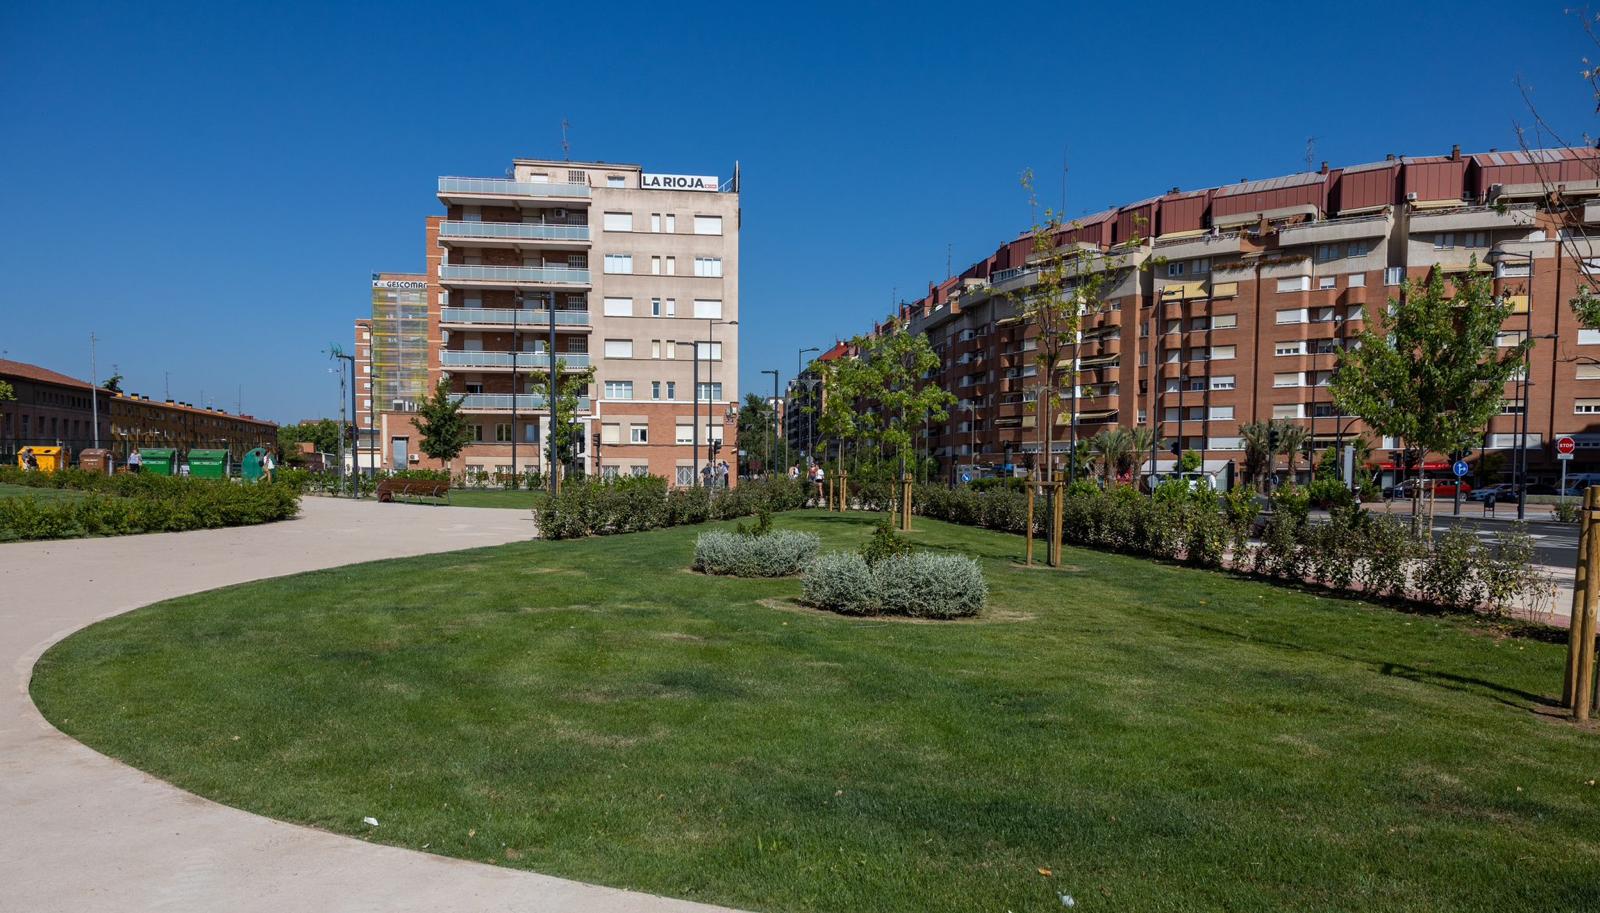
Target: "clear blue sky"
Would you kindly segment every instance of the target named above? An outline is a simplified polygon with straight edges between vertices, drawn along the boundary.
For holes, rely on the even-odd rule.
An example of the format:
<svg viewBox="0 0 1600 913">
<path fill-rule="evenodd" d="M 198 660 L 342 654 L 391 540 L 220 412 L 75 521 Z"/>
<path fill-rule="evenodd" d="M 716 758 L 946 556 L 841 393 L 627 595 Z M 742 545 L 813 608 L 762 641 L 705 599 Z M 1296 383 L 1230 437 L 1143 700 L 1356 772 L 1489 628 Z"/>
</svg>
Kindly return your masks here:
<svg viewBox="0 0 1600 913">
<path fill-rule="evenodd" d="M 422 218 L 438 212 L 436 175 L 500 175 L 513 156 L 560 156 L 560 120 L 571 120 L 572 157 L 642 163 L 654 171 L 729 174 L 736 158 L 743 169 L 742 390 L 771 390 L 762 368 L 794 372 L 797 348 L 851 335 L 944 275 L 948 248 L 958 270 L 1029 223 L 1019 172 L 1037 169 L 1047 205 L 1059 201 L 1063 148 L 1070 161 L 1067 212 L 1079 214 L 1164 191 L 1301 171 L 1308 137 L 1316 137 L 1315 159 L 1344 165 L 1404 154 L 1515 148 L 1514 122 L 1530 120 L 1513 79 L 1529 81 L 1546 116 L 1573 138 L 1590 129 L 1594 104 L 1577 72 L 1590 46 L 1561 2 L 1502 3 L 1341 3 L 1309 16 L 1288 5 L 1110 4 L 865 5 L 741 4 L 692 10 L 673 4 L 566 7 L 532 4 L 5 4 L 0 11 L 0 162 L 6 182 L 0 233 L 0 347 L 9 357 L 87 376 L 90 332 L 98 333 L 102 376 L 115 364 L 133 391 L 160 395 L 168 371 L 173 397 L 231 407 L 241 384 L 245 409 L 281 421 L 336 413 L 337 386 L 320 351 L 333 339 L 348 344 L 352 320 L 367 311 L 369 272 L 423 267 Z"/>
</svg>

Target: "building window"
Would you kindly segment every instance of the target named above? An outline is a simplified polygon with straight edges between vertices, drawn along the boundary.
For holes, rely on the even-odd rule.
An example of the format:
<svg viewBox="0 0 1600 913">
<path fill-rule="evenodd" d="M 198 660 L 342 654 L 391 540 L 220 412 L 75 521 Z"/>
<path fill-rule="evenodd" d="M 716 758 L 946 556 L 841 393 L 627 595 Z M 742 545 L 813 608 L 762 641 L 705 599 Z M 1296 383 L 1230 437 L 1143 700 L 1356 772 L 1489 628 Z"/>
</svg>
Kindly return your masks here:
<svg viewBox="0 0 1600 913">
<path fill-rule="evenodd" d="M 607 175 L 607 188 L 626 188 L 626 180 L 624 176 L 620 175 Z"/>
<path fill-rule="evenodd" d="M 1465 232 L 1460 235 L 1460 246 L 1468 248 L 1483 248 L 1488 247 L 1488 236 L 1486 232 L 1480 231 L 1475 232 Z"/>
<path fill-rule="evenodd" d="M 707 216 L 695 215 L 694 220 L 694 233 L 698 235 L 722 235 L 722 218 L 718 216 Z"/>
<path fill-rule="evenodd" d="M 661 381 L 651 381 L 651 397 L 653 400 L 657 400 L 661 399 Z"/>
<path fill-rule="evenodd" d="M 1318 282 L 1318 290 L 1328 290 L 1336 288 L 1337 284 L 1337 278 L 1330 276 L 1328 277 L 1319 277 Z"/>
<path fill-rule="evenodd" d="M 722 384 L 718 381 L 713 383 L 700 383 L 698 386 L 698 396 L 701 401 L 721 401 L 722 397 Z"/>
<path fill-rule="evenodd" d="M 1455 245 L 1455 237 L 1453 233 L 1438 233 L 1434 235 L 1434 249 L 1439 250 L 1452 249 Z"/>
<path fill-rule="evenodd" d="M 1310 290 L 1310 276 L 1298 276 L 1279 279 L 1275 289 L 1279 293 L 1302 292 Z"/>
<path fill-rule="evenodd" d="M 661 217 L 660 213 L 650 213 L 650 231 L 654 233 L 659 233 L 661 230 Z"/>
<path fill-rule="evenodd" d="M 664 301 L 666 317 L 676 317 L 676 302 L 675 298 L 666 298 Z"/>
<path fill-rule="evenodd" d="M 1325 262 L 1340 259 L 1342 255 L 1342 247 L 1338 244 L 1323 244 L 1317 246 L 1316 253 L 1316 259 L 1321 262 Z"/>
<path fill-rule="evenodd" d="M 652 298 L 650 308 L 650 316 L 655 317 L 659 317 L 662 315 L 661 298 Z"/>
<path fill-rule="evenodd" d="M 1237 326 L 1237 315 L 1233 314 L 1215 315 L 1210 320 L 1210 325 L 1212 329 L 1220 329 L 1233 328 Z"/>
<path fill-rule="evenodd" d="M 1366 275 L 1363 273 L 1352 273 L 1347 278 L 1347 284 L 1349 288 L 1361 288 L 1366 286 Z"/>
<path fill-rule="evenodd" d="M 608 232 L 632 232 L 632 212 L 604 212 L 603 217 L 603 229 Z"/>
<path fill-rule="evenodd" d="M 601 441 L 603 445 L 615 445 L 620 444 L 621 427 L 619 423 L 604 423 L 602 426 L 602 434 Z"/>
<path fill-rule="evenodd" d="M 1600 414 L 1600 399 L 1576 399 L 1574 412 L 1578 414 Z"/>
<path fill-rule="evenodd" d="M 692 423 L 688 424 L 677 424 L 675 430 L 675 443 L 681 445 L 692 444 L 694 427 Z"/>
<path fill-rule="evenodd" d="M 1307 310 L 1302 308 L 1300 309 L 1290 309 L 1277 311 L 1275 320 L 1278 325 L 1307 323 Z"/>
<path fill-rule="evenodd" d="M 1578 345 L 1595 345 L 1600 344 L 1600 330 L 1592 329 L 1580 329 L 1578 333 Z"/>
<path fill-rule="evenodd" d="M 632 256 L 628 254 L 606 254 L 604 258 L 604 271 L 608 274 L 631 274 L 633 270 L 633 263 Z"/>
<path fill-rule="evenodd" d="M 1577 365 L 1576 380 L 1600 380 L 1600 365 L 1594 364 L 1581 364 Z"/>
<path fill-rule="evenodd" d="M 630 427 L 630 443 L 635 444 L 644 444 L 648 443 L 648 426 L 644 425 L 634 425 Z"/>
<path fill-rule="evenodd" d="M 633 299 L 625 297 L 614 297 L 606 296 L 603 301 L 603 314 L 607 317 L 631 317 L 633 312 Z"/>
<path fill-rule="evenodd" d="M 474 424 L 470 426 L 471 430 L 471 439 L 475 442 L 480 442 L 484 441 L 484 426 L 481 424 Z"/>
<path fill-rule="evenodd" d="M 676 400 L 675 385 L 675 381 L 667 381 L 667 399 L 672 400 Z"/>
<path fill-rule="evenodd" d="M 1303 341 L 1294 341 L 1296 342 L 1278 343 L 1275 348 L 1275 355 L 1280 356 L 1296 356 L 1305 354 L 1305 346 Z"/>
<path fill-rule="evenodd" d="M 695 277 L 718 278 L 723 276 L 721 257 L 695 257 L 694 262 L 694 273 Z"/>
<path fill-rule="evenodd" d="M 651 275 L 661 275 L 661 256 L 651 256 Z"/>
<path fill-rule="evenodd" d="M 676 341 L 672 340 L 665 340 L 665 353 L 664 357 L 668 359 L 672 359 L 676 358 Z"/>
<path fill-rule="evenodd" d="M 1235 377 L 1232 375 L 1215 375 L 1210 378 L 1210 388 L 1213 390 L 1230 390 L 1235 389 Z"/>
<path fill-rule="evenodd" d="M 1209 355 L 1211 360 L 1230 360 L 1235 358 L 1236 346 L 1228 345 L 1230 346 L 1215 346 L 1211 347 Z"/>
<path fill-rule="evenodd" d="M 1397 286 L 1402 284 L 1405 278 L 1405 272 L 1403 267 L 1394 266 L 1396 267 L 1386 267 L 1384 276 L 1385 286 Z"/>
<path fill-rule="evenodd" d="M 665 231 L 668 233 L 676 233 L 676 215 L 668 212 L 665 216 Z"/>
<path fill-rule="evenodd" d="M 608 358 L 633 358 L 633 341 L 626 339 L 605 339 L 604 344 L 604 355 Z"/>
<path fill-rule="evenodd" d="M 672 275 L 676 275 L 676 260 L 675 256 L 667 256 L 665 259 L 665 274 L 670 276 Z"/>
<path fill-rule="evenodd" d="M 538 422 L 528 422 L 523 424 L 524 436 L 524 442 L 529 443 L 539 443 L 539 426 Z"/>
<path fill-rule="evenodd" d="M 605 398 L 619 400 L 631 400 L 633 396 L 633 381 L 606 381 L 604 385 Z"/>
<path fill-rule="evenodd" d="M 1302 412 L 1302 404 L 1282 404 L 1273 406 L 1272 417 L 1282 419 L 1294 419 L 1303 417 Z"/>
<path fill-rule="evenodd" d="M 508 423 L 497 423 L 495 426 L 495 441 L 501 443 L 510 443 L 513 437 L 512 426 Z"/>
<path fill-rule="evenodd" d="M 695 299 L 693 306 L 693 316 L 698 319 L 722 319 L 722 301 L 718 299 Z"/>
<path fill-rule="evenodd" d="M 1298 387 L 1303 385 L 1303 374 L 1299 372 L 1284 372 L 1274 374 L 1274 388 L 1294 387 Z"/>
<path fill-rule="evenodd" d="M 661 340 L 651 340 L 651 353 L 650 357 L 653 359 L 657 359 L 661 358 Z"/>
<path fill-rule="evenodd" d="M 1184 275 L 1186 270 L 1186 263 L 1183 261 L 1172 261 L 1167 264 L 1166 276 L 1171 277 L 1180 277 Z"/>
<path fill-rule="evenodd" d="M 717 361 L 721 360 L 722 350 L 722 343 L 718 342 L 697 342 L 696 345 L 699 358 L 704 361 Z"/>
</svg>

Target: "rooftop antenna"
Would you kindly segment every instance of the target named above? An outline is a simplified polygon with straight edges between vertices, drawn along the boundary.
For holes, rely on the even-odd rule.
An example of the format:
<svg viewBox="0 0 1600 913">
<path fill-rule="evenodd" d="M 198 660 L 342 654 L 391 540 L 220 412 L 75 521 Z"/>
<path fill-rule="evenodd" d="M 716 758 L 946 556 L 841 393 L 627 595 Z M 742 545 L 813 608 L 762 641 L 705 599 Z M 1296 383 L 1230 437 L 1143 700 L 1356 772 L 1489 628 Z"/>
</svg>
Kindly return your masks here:
<svg viewBox="0 0 1600 913">
<path fill-rule="evenodd" d="M 1067 147 L 1064 143 L 1063 148 L 1062 173 L 1062 179 L 1060 209 L 1059 217 L 1064 220 L 1066 211 L 1067 199 L 1067 181 L 1069 169 L 1067 155 Z"/>
<path fill-rule="evenodd" d="M 947 280 L 953 275 L 952 268 L 952 260 L 953 244 L 947 242 Z"/>
<path fill-rule="evenodd" d="M 1307 172 L 1315 170 L 1314 166 L 1316 145 L 1317 136 L 1309 136 L 1306 141 L 1304 157 Z"/>
<path fill-rule="evenodd" d="M 570 145 L 568 139 L 568 132 L 570 125 L 565 117 L 561 120 L 562 144 L 564 161 L 570 161 Z"/>
</svg>

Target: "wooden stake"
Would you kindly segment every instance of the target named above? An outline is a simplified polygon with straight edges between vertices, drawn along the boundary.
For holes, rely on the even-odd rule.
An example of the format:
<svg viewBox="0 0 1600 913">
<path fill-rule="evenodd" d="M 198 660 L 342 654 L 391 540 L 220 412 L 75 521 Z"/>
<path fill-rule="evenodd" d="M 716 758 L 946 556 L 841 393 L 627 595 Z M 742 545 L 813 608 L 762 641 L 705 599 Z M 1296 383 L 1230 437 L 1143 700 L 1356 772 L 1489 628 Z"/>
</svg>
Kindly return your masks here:
<svg viewBox="0 0 1600 913">
<path fill-rule="evenodd" d="M 1594 698 L 1595 644 L 1597 600 L 1600 600 L 1600 573 L 1587 573 L 1584 587 L 1584 610 L 1578 634 L 1580 643 L 1575 686 L 1574 718 L 1581 722 L 1589 720 Z M 1594 515 L 1597 509 L 1596 497 L 1588 497 L 1586 515 L 1591 525 L 1591 534 L 1587 540 L 1586 561 L 1591 569 L 1600 569 L 1600 536 L 1593 531 Z M 1600 496 L 1592 487 L 1586 490 L 1586 495 Z"/>
<path fill-rule="evenodd" d="M 1064 486 L 1061 481 L 1057 480 L 1052 483 L 1052 509 L 1050 551 L 1051 559 L 1050 563 L 1052 567 L 1059 567 L 1062 562 L 1062 535 L 1064 504 Z"/>
<path fill-rule="evenodd" d="M 839 483 L 839 508 L 840 512 L 846 512 L 848 503 L 848 474 L 841 469 Z"/>
<path fill-rule="evenodd" d="M 911 531 L 912 517 L 912 491 L 913 485 L 912 476 L 908 473 L 903 477 L 901 506 L 902 514 L 902 530 L 907 532 Z"/>
<path fill-rule="evenodd" d="M 1027 520 L 1025 534 L 1026 538 L 1025 553 L 1025 564 L 1031 567 L 1033 560 L 1036 488 L 1030 476 L 1026 486 L 1027 496 Z"/>
<path fill-rule="evenodd" d="M 1569 618 L 1569 649 L 1565 666 L 1561 706 L 1568 709 L 1575 708 L 1577 673 L 1581 651 L 1580 628 L 1585 611 L 1586 581 L 1588 570 L 1588 542 L 1593 533 L 1591 514 L 1595 485 L 1584 490 L 1580 520 L 1580 534 L 1576 558 L 1574 583 Z"/>
</svg>

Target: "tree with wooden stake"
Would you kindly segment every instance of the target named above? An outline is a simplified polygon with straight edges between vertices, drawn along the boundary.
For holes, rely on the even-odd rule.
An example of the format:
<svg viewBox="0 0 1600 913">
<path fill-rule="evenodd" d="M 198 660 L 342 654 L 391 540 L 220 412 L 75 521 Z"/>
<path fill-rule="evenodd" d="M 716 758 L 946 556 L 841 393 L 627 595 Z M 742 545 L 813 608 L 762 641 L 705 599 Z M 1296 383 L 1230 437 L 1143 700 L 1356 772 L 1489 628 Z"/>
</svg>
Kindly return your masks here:
<svg viewBox="0 0 1600 913">
<path fill-rule="evenodd" d="M 1569 628 L 1568 656 L 1564 672 L 1562 706 L 1570 708 L 1574 719 L 1580 722 L 1589 720 L 1595 703 L 1595 652 L 1596 616 L 1600 609 L 1600 557 L 1600 486 L 1591 486 L 1585 489 Z"/>
<path fill-rule="evenodd" d="M 1062 214 L 1046 208 L 1043 221 L 1031 228 L 1032 250 L 1027 259 L 1034 270 L 1034 282 L 1009 295 L 1025 327 L 1035 331 L 1038 395 L 1035 407 L 1042 460 L 1041 479 L 1048 483 L 1054 479 L 1053 439 L 1056 416 L 1064 406 L 1063 392 L 1070 394 L 1079 385 L 1075 353 L 1083 316 L 1104 310 L 1106 295 L 1114 289 L 1127 262 L 1125 255 L 1112 255 L 1094 246 L 1063 242 L 1063 236 L 1079 226 L 1065 221 Z M 1033 171 L 1023 173 L 1022 184 L 1029 194 L 1030 204 L 1037 208 Z M 1137 249 L 1142 242 L 1137 235 L 1127 241 L 1124 250 Z M 1068 406 L 1067 424 L 1075 429 L 1075 417 Z M 1070 374 L 1064 384 L 1057 380 L 1062 371 Z"/>
<path fill-rule="evenodd" d="M 430 458 L 440 461 L 441 468 L 448 468 L 447 464 L 463 451 L 471 435 L 470 427 L 461 411 L 466 394 L 452 394 L 448 379 L 441 377 L 431 394 L 420 399 L 414 422 L 419 434 L 419 449 Z"/>
</svg>

